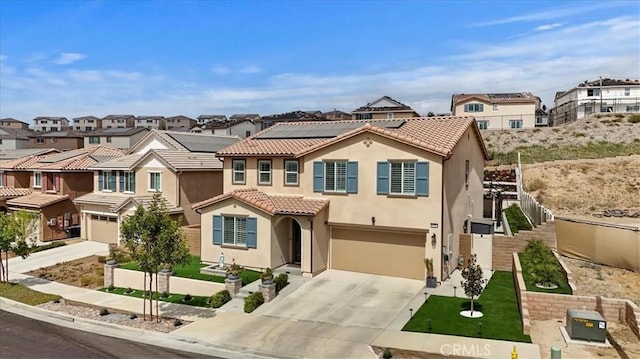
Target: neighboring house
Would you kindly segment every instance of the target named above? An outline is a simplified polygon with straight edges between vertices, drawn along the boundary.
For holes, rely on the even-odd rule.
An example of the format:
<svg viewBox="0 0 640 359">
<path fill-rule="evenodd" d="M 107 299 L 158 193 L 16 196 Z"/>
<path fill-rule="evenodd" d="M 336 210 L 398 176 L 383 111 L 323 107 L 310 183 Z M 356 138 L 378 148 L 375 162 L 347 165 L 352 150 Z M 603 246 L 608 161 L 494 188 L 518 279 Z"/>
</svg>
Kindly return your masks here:
<svg viewBox="0 0 640 359">
<path fill-rule="evenodd" d="M 141 127 L 139 128 L 104 128 L 93 131 L 84 135 L 84 147 L 99 145 L 122 149 L 127 150 L 137 143 L 137 142 L 149 132 L 148 128 Z"/>
<path fill-rule="evenodd" d="M 244 120 L 246 119 L 254 121 L 260 119 L 261 116 L 258 114 L 252 114 L 248 113 L 250 114 L 234 114 L 228 118 L 230 119 L 228 120 Z"/>
<path fill-rule="evenodd" d="M 161 130 L 165 130 L 165 118 L 162 116 L 137 116 L 135 120 L 135 128 L 143 128 Z"/>
<path fill-rule="evenodd" d="M 154 193 L 161 192 L 170 214 L 180 221 L 181 225 L 199 225 L 201 216 L 192 208 L 192 204 L 222 193 L 222 162 L 214 156 L 216 151 L 238 141 L 237 138 L 206 136 L 194 134 L 159 131 L 152 131 L 124 156 L 99 163 L 90 167 L 94 172 L 94 191 L 76 199 L 75 203 L 82 206 L 82 237 L 89 240 L 112 243 L 118 243 L 120 223 L 136 209 L 138 205 L 147 205 Z"/>
<path fill-rule="evenodd" d="M 338 110 L 334 110 L 323 113 L 322 116 L 326 118 L 328 120 L 334 120 L 338 121 L 345 120 L 351 120 L 353 116 L 349 113 L 342 111 Z"/>
<path fill-rule="evenodd" d="M 89 132 L 97 129 L 102 128 L 102 120 L 94 116 L 84 116 L 82 117 L 73 118 L 73 129 L 77 131 Z"/>
<path fill-rule="evenodd" d="M 536 117 L 535 124 L 536 127 L 550 126 L 549 118 L 549 114 L 543 109 L 537 109 L 535 113 Z"/>
<path fill-rule="evenodd" d="M 470 227 L 468 221 L 482 217 L 484 161 L 489 157 L 473 117 L 432 117 L 388 120 L 279 123 L 250 138 L 229 146 L 216 154 L 224 162 L 224 194 L 193 205 L 201 214 L 201 259 L 208 263 L 217 263 L 220 256 L 235 258 L 238 264 L 252 268 L 278 267 L 287 263 L 299 264 L 304 275 L 312 276 L 328 268 L 425 280 L 424 258 L 433 258 L 437 276 L 441 279 L 457 266 L 454 259 L 459 255 L 458 236 Z"/>
<path fill-rule="evenodd" d="M 557 92 L 555 97 L 554 106 L 550 111 L 550 122 L 554 125 L 558 125 L 572 122 L 583 118 L 590 114 L 599 112 L 610 113 L 635 113 L 640 112 L 640 80 L 636 79 L 618 79 L 603 78 L 593 81 L 586 81 L 567 91 Z"/>
<path fill-rule="evenodd" d="M 2 118 L 4 119 L 0 119 L 0 127 L 3 128 L 12 128 L 16 129 L 29 130 L 29 124 L 12 118 Z"/>
<path fill-rule="evenodd" d="M 65 117 L 46 117 L 42 116 L 34 118 L 34 131 L 39 132 L 56 131 L 60 131 L 70 128 L 68 119 Z"/>
<path fill-rule="evenodd" d="M 102 128 L 108 129 L 109 128 L 131 128 L 135 127 L 135 116 L 131 115 L 109 115 L 102 118 Z"/>
<path fill-rule="evenodd" d="M 228 119 L 226 115 L 201 115 L 197 117 L 196 125 L 200 126 L 206 124 L 210 122 L 224 122 L 228 121 Z"/>
<path fill-rule="evenodd" d="M 0 213 L 6 213 L 8 210 L 6 204 L 7 200 L 27 195 L 32 193 L 31 179 L 32 175 L 31 171 L 25 169 L 31 164 L 33 164 L 46 157 L 46 155 L 57 153 L 57 150 L 51 149 L 44 151 L 35 152 L 32 150 L 21 150 L 13 156 L 9 155 L 6 157 L 14 157 L 0 160 Z M 5 156 L 0 156 L 1 159 Z"/>
<path fill-rule="evenodd" d="M 23 157 L 32 156 L 42 156 L 47 154 L 61 152 L 54 148 L 47 148 L 45 149 L 18 149 L 0 150 L 0 161 L 16 159 Z"/>
<path fill-rule="evenodd" d="M 181 115 L 175 116 L 165 118 L 166 130 L 187 131 L 197 124 L 196 120 L 186 116 Z"/>
<path fill-rule="evenodd" d="M 193 127 L 189 132 L 196 133 L 219 135 L 236 136 L 240 138 L 245 138 L 254 134 L 256 130 L 255 124 L 250 120 L 231 120 L 233 121 L 219 122 L 211 122 L 204 125 Z"/>
<path fill-rule="evenodd" d="M 326 120 L 324 117 L 299 110 L 290 112 L 278 114 L 263 116 L 256 120 L 254 120 L 256 131 L 257 132 L 272 126 L 278 123 L 285 122 L 312 121 L 322 121 Z"/>
<path fill-rule="evenodd" d="M 65 131 L 43 132 L 36 132 L 29 135 L 29 143 L 28 148 L 38 149 L 45 148 L 54 148 L 65 151 L 83 148 L 84 144 L 83 134 L 72 130 L 63 130 Z"/>
<path fill-rule="evenodd" d="M 456 94 L 452 95 L 451 108 L 453 115 L 461 115 L 474 116 L 478 125 L 481 130 L 492 129 L 497 129 L 502 130 L 509 129 L 532 128 L 536 126 L 536 111 L 540 109 L 540 98 L 528 92 L 520 93 L 500 93 L 478 94 Z"/>
<path fill-rule="evenodd" d="M 26 130 L 7 127 L 0 127 L 0 150 L 9 150 L 24 149 L 29 148 L 29 136 L 34 132 Z"/>
<path fill-rule="evenodd" d="M 376 100 L 352 111 L 352 120 L 385 119 L 419 117 L 419 114 L 409 106 L 402 103 L 388 96 L 384 96 Z"/>
<path fill-rule="evenodd" d="M 123 155 L 121 150 L 100 146 L 95 146 L 50 155 L 40 158 L 19 159 L 0 163 L 0 167 L 9 172 L 26 172 L 29 179 L 29 188 L 33 193 L 7 200 L 6 207 L 10 210 L 26 210 L 40 213 L 40 224 L 36 239 L 43 241 L 59 240 L 73 236 L 80 224 L 80 208 L 72 203 L 75 198 L 93 191 L 93 171 L 87 169 L 98 162 Z M 26 178 L 22 178 L 23 183 Z"/>
</svg>

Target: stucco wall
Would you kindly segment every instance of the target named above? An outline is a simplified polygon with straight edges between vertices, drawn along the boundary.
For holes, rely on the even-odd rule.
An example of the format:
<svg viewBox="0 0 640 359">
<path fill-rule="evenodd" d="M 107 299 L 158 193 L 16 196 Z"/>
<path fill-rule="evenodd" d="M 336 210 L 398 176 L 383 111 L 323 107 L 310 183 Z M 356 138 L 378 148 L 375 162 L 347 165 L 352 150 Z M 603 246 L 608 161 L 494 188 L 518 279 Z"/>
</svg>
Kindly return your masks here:
<svg viewBox="0 0 640 359">
<path fill-rule="evenodd" d="M 271 242 L 271 264 L 274 268 L 289 262 L 293 262 L 292 249 L 293 251 L 292 221 L 295 221 L 290 217 L 285 217 L 279 216 L 272 219 L 272 230 L 271 235 L 273 239 Z"/>
<path fill-rule="evenodd" d="M 4 185 L 8 187 L 23 188 L 31 188 L 30 180 L 31 181 L 30 177 L 32 174 L 31 172 L 23 171 L 4 171 L 7 175 L 7 183 Z"/>
<path fill-rule="evenodd" d="M 191 171 L 189 172 L 182 172 L 178 174 L 179 188 L 179 200 L 176 204 L 184 209 L 184 225 L 200 224 L 200 214 L 191 208 L 193 204 L 221 194 L 223 189 L 222 178 L 222 171 Z"/>
<path fill-rule="evenodd" d="M 71 150 L 85 147 L 84 146 L 84 140 L 82 137 L 78 138 L 74 137 L 56 137 L 44 138 L 44 143 L 38 143 L 35 137 L 29 140 L 28 148 L 37 149 L 56 148 L 62 150 Z"/>
<path fill-rule="evenodd" d="M 330 227 L 325 224 L 328 219 L 329 208 L 325 206 L 325 209 L 314 217 L 313 222 L 313 238 L 312 245 L 313 243 L 312 252 L 313 258 L 312 269 L 314 276 L 328 268 L 329 260 Z"/>
<path fill-rule="evenodd" d="M 61 173 L 61 180 L 62 194 L 68 194 L 70 197 L 70 199 L 74 199 L 82 195 L 89 193 L 93 191 L 93 177 L 94 177 L 92 172 L 75 172 L 71 173 Z"/>
<path fill-rule="evenodd" d="M 474 116 L 479 121 L 488 121 L 488 129 L 510 129 L 510 120 L 522 120 L 522 128 L 531 128 L 535 127 L 535 113 L 537 105 L 533 103 L 519 103 L 505 104 L 503 103 L 497 104 L 497 109 L 493 109 L 493 104 L 480 101 L 476 99 L 470 99 L 455 106 L 455 110 L 454 114 L 460 116 Z M 464 105 L 471 103 L 479 103 L 483 104 L 483 112 L 464 112 Z"/>
<path fill-rule="evenodd" d="M 172 203 L 177 204 L 178 202 L 177 192 L 178 192 L 176 177 L 174 173 L 169 169 L 163 166 L 159 161 L 152 157 L 145 161 L 135 170 L 136 176 L 136 195 L 152 195 L 155 191 L 149 191 L 150 183 L 149 173 L 154 172 L 161 172 L 161 192 L 166 199 Z"/>
<path fill-rule="evenodd" d="M 58 223 L 54 226 L 49 226 L 45 223 L 47 219 L 54 218 L 58 221 L 59 217 L 63 217 L 64 213 L 69 213 L 77 218 L 78 214 L 75 205 L 69 199 L 47 206 L 41 210 L 42 216 L 42 227 L 40 241 L 49 241 L 67 238 L 67 233 L 64 229 L 60 227 Z M 70 220 L 71 225 L 74 223 Z"/>
</svg>

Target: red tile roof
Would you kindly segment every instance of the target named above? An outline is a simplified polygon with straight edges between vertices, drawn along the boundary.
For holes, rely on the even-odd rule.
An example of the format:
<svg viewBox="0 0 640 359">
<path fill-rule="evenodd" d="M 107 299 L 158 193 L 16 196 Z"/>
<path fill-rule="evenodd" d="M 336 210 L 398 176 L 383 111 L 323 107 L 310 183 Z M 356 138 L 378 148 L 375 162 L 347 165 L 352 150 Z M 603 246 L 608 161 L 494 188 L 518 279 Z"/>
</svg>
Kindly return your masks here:
<svg viewBox="0 0 640 359">
<path fill-rule="evenodd" d="M 274 156 L 299 157 L 364 132 L 374 133 L 445 157 L 451 155 L 453 149 L 467 129 L 472 126 L 477 135 L 486 159 L 489 155 L 476 125 L 474 117 L 466 116 L 448 116 L 446 117 L 420 117 L 392 120 L 361 120 L 345 121 L 280 123 L 242 141 L 227 147 L 215 155 L 221 157 Z M 362 123 L 362 126 L 332 138 L 259 139 L 260 135 L 280 126 L 298 126 L 302 128 L 320 123 L 342 123 Z M 382 127 L 390 122 L 405 122 L 397 128 Z"/>
<path fill-rule="evenodd" d="M 308 216 L 314 216 L 322 210 L 329 202 L 328 200 L 318 199 L 307 199 L 301 196 L 269 195 L 252 188 L 232 191 L 195 204 L 191 207 L 195 209 L 200 209 L 230 198 L 234 198 L 263 211 L 271 215 L 282 214 Z"/>
<path fill-rule="evenodd" d="M 104 160 L 114 157 L 118 157 L 124 154 L 122 150 L 104 146 L 93 146 L 65 152 L 48 156 L 34 164 L 23 167 L 27 169 L 48 170 L 54 170 L 79 171 L 88 170 L 88 167 Z"/>
<path fill-rule="evenodd" d="M 31 194 L 32 192 L 30 189 L 26 188 L 3 187 L 0 187 L 0 198 L 6 199 L 9 198 L 13 198 Z"/>
<path fill-rule="evenodd" d="M 9 205 L 32 208 L 36 208 L 38 209 L 43 208 L 55 203 L 68 199 L 70 195 L 58 195 L 38 193 L 34 193 L 9 200 L 7 200 L 7 205 Z"/>
</svg>

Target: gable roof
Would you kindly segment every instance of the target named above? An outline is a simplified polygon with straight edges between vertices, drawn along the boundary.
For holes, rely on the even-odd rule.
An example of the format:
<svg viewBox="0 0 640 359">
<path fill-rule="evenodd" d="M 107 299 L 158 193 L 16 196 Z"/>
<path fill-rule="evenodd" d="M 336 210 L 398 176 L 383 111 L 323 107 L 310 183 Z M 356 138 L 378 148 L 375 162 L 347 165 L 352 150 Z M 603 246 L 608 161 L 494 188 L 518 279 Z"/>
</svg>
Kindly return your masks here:
<svg viewBox="0 0 640 359">
<path fill-rule="evenodd" d="M 364 120 L 279 123 L 264 130 L 246 139 L 219 151 L 216 156 L 223 157 L 279 156 L 297 158 L 325 147 L 362 133 L 369 132 L 445 157 L 451 155 L 453 149 L 467 129 L 471 126 L 476 133 L 481 145 L 484 157 L 489 160 L 489 155 L 476 125 L 474 117 L 462 116 L 451 116 L 447 117 L 418 117 L 390 120 Z M 269 133 L 280 130 L 293 135 L 283 138 L 269 138 Z M 327 125 L 333 125 L 330 132 L 323 128 L 319 130 L 317 125 L 322 126 Z"/>
<path fill-rule="evenodd" d="M 30 125 L 28 123 L 12 118 L 2 118 L 1 120 L 0 118 L 0 122 L 5 122 L 18 123 L 26 125 Z"/>
<path fill-rule="evenodd" d="M 161 141 L 170 149 L 187 152 L 201 152 L 214 153 L 240 140 L 237 136 L 231 136 L 211 135 L 181 131 L 175 131 L 157 130 L 153 129 L 129 149 L 128 153 L 133 153 L 148 139 L 153 137 Z"/>
<path fill-rule="evenodd" d="M 82 116 L 80 117 L 76 117 L 72 119 L 74 122 L 86 120 L 92 120 L 96 121 L 100 120 L 100 118 L 93 116 Z"/>
<path fill-rule="evenodd" d="M 0 161 L 0 169 L 7 170 L 15 170 L 26 169 L 34 165 L 47 156 L 29 155 L 31 156 L 26 156 L 10 160 Z"/>
<path fill-rule="evenodd" d="M 211 198 L 193 205 L 192 208 L 197 210 L 228 199 L 233 198 L 265 212 L 271 215 L 282 214 L 291 215 L 314 216 L 329 204 L 329 200 L 323 199 L 307 199 L 302 196 L 269 195 L 253 188 L 237 190 Z"/>
<path fill-rule="evenodd" d="M 27 169 L 31 169 L 61 171 L 81 171 L 88 170 L 89 167 L 101 161 L 114 157 L 122 156 L 124 154 L 121 150 L 109 147 L 97 145 L 47 156 L 32 164 L 23 168 Z"/>
<path fill-rule="evenodd" d="M 211 170 L 222 170 L 223 164 L 221 160 L 209 153 L 188 152 L 173 150 L 161 150 L 153 149 L 144 154 L 130 154 L 123 156 L 100 162 L 88 167 L 89 170 L 132 170 L 138 166 L 144 161 L 151 157 L 155 158 L 162 162 L 166 167 L 174 171 Z"/>
<path fill-rule="evenodd" d="M 164 119 L 169 120 L 181 120 L 194 121 L 196 120 L 187 116 L 181 115 L 177 115 L 175 116 L 167 117 Z"/>
<path fill-rule="evenodd" d="M 322 114 L 324 118 L 335 114 L 339 114 L 343 116 L 351 116 L 351 114 L 340 110 L 330 110 L 332 111 L 327 111 Z"/>
<path fill-rule="evenodd" d="M 69 120 L 65 117 L 44 116 L 43 116 L 39 116 L 35 118 L 34 117 L 34 121 L 47 120 L 54 120 L 63 121 L 67 121 Z"/>
<path fill-rule="evenodd" d="M 455 106 L 473 99 L 489 104 L 528 103 L 535 103 L 541 101 L 538 97 L 529 92 L 522 92 L 518 93 L 487 93 L 465 94 L 456 94 L 452 95 L 452 111 Z"/>
<path fill-rule="evenodd" d="M 249 122 L 253 124 L 253 120 L 247 119 L 235 119 L 237 120 L 219 121 L 212 121 L 205 124 L 199 126 L 199 128 L 204 129 L 218 129 L 229 128 L 240 124 L 245 122 Z"/>
<path fill-rule="evenodd" d="M 146 208 L 147 208 L 154 196 L 141 196 L 127 195 L 120 193 L 112 193 L 106 194 L 93 192 L 77 197 L 73 202 L 77 204 L 95 204 L 107 206 L 112 213 L 116 213 L 131 203 L 135 206 L 141 205 Z M 162 199 L 166 206 L 169 214 L 183 213 L 183 209 L 174 205 L 174 204 L 170 202 L 163 196 Z"/>
<path fill-rule="evenodd" d="M 123 137 L 130 136 L 136 134 L 140 132 L 145 132 L 149 131 L 148 129 L 143 127 L 134 128 L 128 127 L 130 128 L 99 128 L 87 133 L 83 133 L 82 136 L 87 137 L 103 136 L 114 137 Z"/>
<path fill-rule="evenodd" d="M 227 120 L 227 116 L 225 115 L 201 115 L 197 117 L 197 119 L 203 121 L 203 120 L 207 121 L 218 120 L 226 121 Z"/>
<path fill-rule="evenodd" d="M 63 201 L 69 198 L 68 194 L 63 195 L 59 195 L 39 193 L 34 193 L 7 200 L 7 205 L 11 206 L 15 206 L 40 209 L 49 206 L 49 205 Z"/>
<path fill-rule="evenodd" d="M 598 87 L 602 85 L 603 87 L 610 86 L 640 86 L 640 80 L 636 79 L 621 79 L 607 78 L 604 78 L 591 81 L 585 81 L 576 87 Z"/>
<path fill-rule="evenodd" d="M 108 115 L 104 117 L 103 116 L 102 120 L 126 120 L 131 118 L 135 118 L 135 116 L 133 115 Z"/>
<path fill-rule="evenodd" d="M 13 159 L 17 159 L 22 157 L 43 155 L 53 153 L 59 153 L 60 151 L 59 149 L 51 148 L 46 148 L 42 149 L 18 149 L 4 150 L 0 150 L 0 161 Z"/>
<path fill-rule="evenodd" d="M 16 128 L 4 127 L 0 127 L 0 139 L 9 139 L 28 140 L 30 136 L 34 133 L 33 132 L 29 130 L 20 129 Z"/>
<path fill-rule="evenodd" d="M 27 188 L 2 187 L 0 187 L 0 199 L 6 199 L 18 197 L 30 194 L 32 193 L 31 189 Z"/>
<path fill-rule="evenodd" d="M 413 111 L 414 113 L 418 113 L 409 106 L 402 103 L 388 96 L 383 96 L 376 100 L 358 108 L 353 111 L 353 113 L 366 112 L 382 112 L 405 111 Z M 380 102 L 389 102 L 393 104 L 393 106 L 377 106 L 375 105 Z"/>
<path fill-rule="evenodd" d="M 260 115 L 256 113 L 249 113 L 245 114 L 234 114 L 228 118 L 232 120 L 237 119 L 250 119 L 254 120 L 260 118 Z"/>
</svg>

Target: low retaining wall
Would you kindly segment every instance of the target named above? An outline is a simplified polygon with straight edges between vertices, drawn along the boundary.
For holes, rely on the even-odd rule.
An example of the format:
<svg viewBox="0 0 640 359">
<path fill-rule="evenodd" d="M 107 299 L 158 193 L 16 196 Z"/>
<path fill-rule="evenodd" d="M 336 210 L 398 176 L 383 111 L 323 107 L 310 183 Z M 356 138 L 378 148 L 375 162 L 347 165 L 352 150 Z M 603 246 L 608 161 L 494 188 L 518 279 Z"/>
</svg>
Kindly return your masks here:
<svg viewBox="0 0 640 359">
<path fill-rule="evenodd" d="M 579 296 L 559 294 L 532 292 L 527 291 L 517 253 L 513 253 L 512 268 L 516 290 L 523 326 L 523 334 L 530 334 L 530 320 L 566 319 L 566 309 L 596 310 L 607 320 L 624 323 L 628 325 L 638 338 L 640 338 L 640 308 L 630 300 L 609 298 L 597 296 Z M 566 271 L 571 288 L 575 291 L 575 286 L 572 281 L 570 272 L 561 260 L 558 260 Z"/>
<path fill-rule="evenodd" d="M 171 276 L 169 279 L 169 292 L 179 294 L 189 294 L 199 296 L 210 296 L 226 288 L 224 283 L 211 282 Z M 144 280 L 144 272 L 123 269 L 115 267 L 113 277 L 113 285 L 116 287 L 130 288 L 139 290 L 143 290 Z M 152 287 L 155 291 L 155 282 Z M 162 280 L 161 275 L 157 277 Z M 156 279 L 154 275 L 154 283 Z M 162 287 L 159 282 L 159 287 Z"/>
</svg>

